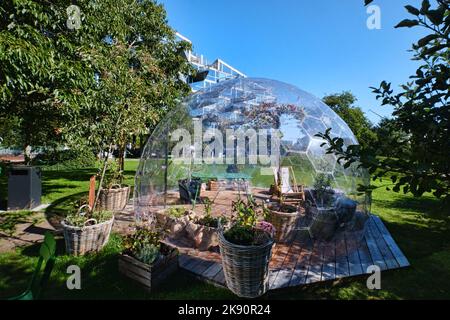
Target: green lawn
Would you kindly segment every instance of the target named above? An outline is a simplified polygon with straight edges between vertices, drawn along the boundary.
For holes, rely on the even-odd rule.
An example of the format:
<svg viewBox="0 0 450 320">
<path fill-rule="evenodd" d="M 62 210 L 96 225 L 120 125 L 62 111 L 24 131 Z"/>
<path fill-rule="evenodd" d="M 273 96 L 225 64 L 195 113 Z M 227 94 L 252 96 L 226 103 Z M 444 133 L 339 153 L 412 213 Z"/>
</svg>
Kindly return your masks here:
<svg viewBox="0 0 450 320">
<path fill-rule="evenodd" d="M 411 263 L 411 267 L 382 273 L 382 291 L 369 291 L 365 285 L 366 277 L 354 278 L 279 292 L 269 293 L 268 297 L 273 299 L 450 299 L 450 222 L 448 208 L 442 208 L 440 203 L 431 197 L 417 199 L 409 195 L 398 194 L 381 189 L 374 191 L 372 211 L 380 216 Z M 228 291 L 204 284 L 181 272 L 177 273 L 158 293 L 147 294 L 135 284 L 119 274 L 117 268 L 117 256 L 120 251 L 121 243 L 120 235 L 113 235 L 109 245 L 99 254 L 95 254 L 84 257 L 71 257 L 64 254 L 64 244 L 62 239 L 58 240 L 58 258 L 45 298 L 90 299 L 219 299 L 235 298 Z M 44 172 L 44 202 L 54 202 L 53 210 L 63 210 L 68 199 L 75 199 L 87 191 L 89 177 L 95 173 L 95 169 L 51 172 Z M 14 252 L 0 255 L 0 297 L 7 297 L 17 293 L 24 288 L 35 264 L 38 246 L 31 246 Z M 78 264 L 82 270 L 82 290 L 67 290 L 65 283 L 67 278 L 66 269 L 71 264 Z M 126 165 L 127 183 L 132 184 L 137 161 L 128 161 Z M 0 189 L 5 190 L 5 179 L 0 181 Z"/>
</svg>

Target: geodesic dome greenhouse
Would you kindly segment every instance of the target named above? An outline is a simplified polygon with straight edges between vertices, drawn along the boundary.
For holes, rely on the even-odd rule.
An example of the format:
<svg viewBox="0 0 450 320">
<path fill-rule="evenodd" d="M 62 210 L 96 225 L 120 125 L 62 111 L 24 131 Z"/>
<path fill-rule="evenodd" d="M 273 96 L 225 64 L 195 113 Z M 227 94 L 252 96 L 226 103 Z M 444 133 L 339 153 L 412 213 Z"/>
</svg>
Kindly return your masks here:
<svg viewBox="0 0 450 320">
<path fill-rule="evenodd" d="M 305 201 L 316 210 L 307 210 L 313 217 L 307 225 L 312 228 L 312 222 L 320 216 L 321 209 L 327 210 L 331 208 L 337 218 L 341 214 L 346 218 L 336 219 L 334 229 L 344 228 L 348 232 L 355 231 L 363 233 L 365 221 L 370 210 L 370 200 L 367 194 L 358 192 L 358 185 L 369 185 L 369 174 L 355 164 L 345 169 L 332 154 L 327 154 L 322 140 L 315 135 L 331 127 L 331 135 L 343 138 L 345 146 L 357 144 L 357 140 L 345 122 L 318 98 L 291 85 L 273 80 L 253 78 L 240 78 L 221 82 L 211 87 L 194 93 L 168 114 L 151 135 L 144 149 L 136 177 L 134 201 L 137 220 L 152 220 L 157 209 L 184 204 L 180 182 L 197 180 L 199 188 L 199 200 L 204 196 L 214 202 L 213 209 L 214 214 L 227 214 L 229 201 L 244 194 L 251 193 L 262 201 L 270 201 L 262 195 L 270 193 L 271 188 L 278 183 L 287 192 L 295 186 L 301 185 L 306 194 Z M 325 201 L 321 191 L 326 190 Z"/>
</svg>

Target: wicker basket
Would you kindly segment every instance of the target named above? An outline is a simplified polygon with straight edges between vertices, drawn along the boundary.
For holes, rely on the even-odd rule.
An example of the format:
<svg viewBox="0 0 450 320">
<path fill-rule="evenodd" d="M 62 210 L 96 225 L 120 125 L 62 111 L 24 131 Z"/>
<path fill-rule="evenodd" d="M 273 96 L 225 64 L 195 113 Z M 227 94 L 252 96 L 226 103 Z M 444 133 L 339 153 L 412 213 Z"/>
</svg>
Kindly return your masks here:
<svg viewBox="0 0 450 320">
<path fill-rule="evenodd" d="M 97 206 L 97 210 L 116 211 L 120 211 L 124 209 L 128 202 L 130 191 L 130 187 L 128 186 L 121 187 L 120 185 L 114 185 L 109 189 L 101 189 L 100 193 Z"/>
<path fill-rule="evenodd" d="M 296 212 L 289 213 L 280 211 L 279 204 L 275 204 L 270 207 L 269 205 L 269 214 L 267 220 L 270 223 L 276 228 L 275 239 L 276 242 L 285 243 L 291 242 L 294 240 L 296 232 L 296 228 L 299 217 L 299 212 L 297 208 L 289 205 L 284 205 L 292 208 Z"/>
<path fill-rule="evenodd" d="M 90 219 L 86 221 L 84 227 L 76 227 L 66 224 L 64 220 L 61 223 L 65 240 L 66 250 L 68 254 L 78 256 L 90 252 L 96 252 L 101 250 L 105 246 L 108 241 L 114 220 L 114 216 L 109 220 L 98 224 L 95 219 Z M 86 225 L 89 223 L 95 223 L 92 225 Z"/>
<path fill-rule="evenodd" d="M 268 241 L 266 244 L 258 246 L 242 246 L 233 244 L 226 240 L 223 234 L 223 229 L 219 229 L 218 236 L 223 269 L 227 285 L 230 290 L 239 297 L 250 298 L 254 298 L 262 296 L 267 292 L 269 285 L 268 279 L 269 263 L 272 252 L 273 240 Z"/>
</svg>

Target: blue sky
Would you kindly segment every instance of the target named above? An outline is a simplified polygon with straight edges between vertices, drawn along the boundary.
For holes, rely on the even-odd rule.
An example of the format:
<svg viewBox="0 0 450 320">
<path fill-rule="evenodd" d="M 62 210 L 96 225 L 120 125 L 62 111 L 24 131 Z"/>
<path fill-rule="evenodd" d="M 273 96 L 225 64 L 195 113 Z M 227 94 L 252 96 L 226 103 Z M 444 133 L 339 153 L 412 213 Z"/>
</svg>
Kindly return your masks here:
<svg viewBox="0 0 450 320">
<path fill-rule="evenodd" d="M 250 76 L 270 78 L 290 83 L 321 98 L 326 94 L 350 90 L 358 97 L 357 104 L 363 109 L 370 120 L 375 123 L 381 119 L 368 109 L 388 117 L 393 110 L 389 107 L 381 107 L 369 87 L 378 85 L 383 79 L 392 82 L 395 87 L 407 81 L 409 76 L 415 72 L 416 62 L 410 61 L 411 53 L 406 51 L 411 48 L 411 44 L 424 34 L 423 30 L 418 28 L 406 29 L 393 29 L 397 22 L 410 17 L 403 5 L 410 4 L 420 8 L 421 0 L 376 0 L 373 2 L 381 8 L 381 30 L 369 30 L 365 24 L 369 16 L 362 0 L 169 0 L 161 0 L 167 10 L 169 23 L 172 27 L 193 41 L 194 51 L 204 55 L 211 61 L 220 58 Z"/>
</svg>

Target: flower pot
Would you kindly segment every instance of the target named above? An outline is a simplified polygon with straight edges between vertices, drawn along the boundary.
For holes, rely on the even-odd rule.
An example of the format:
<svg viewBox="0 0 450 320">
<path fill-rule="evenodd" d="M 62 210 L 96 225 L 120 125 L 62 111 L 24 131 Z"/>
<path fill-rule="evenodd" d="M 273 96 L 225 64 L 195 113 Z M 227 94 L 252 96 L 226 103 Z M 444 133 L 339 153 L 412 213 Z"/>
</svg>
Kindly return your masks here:
<svg viewBox="0 0 450 320">
<path fill-rule="evenodd" d="M 296 228 L 299 217 L 298 207 L 297 209 L 295 206 L 289 205 L 284 205 L 282 206 L 278 203 L 272 204 L 268 205 L 269 213 L 267 220 L 276 228 L 275 239 L 276 242 L 286 243 L 294 240 L 296 232 Z"/>
<path fill-rule="evenodd" d="M 220 183 L 218 181 L 214 180 L 210 180 L 208 183 L 208 189 L 211 191 L 218 191 L 220 186 Z"/>
<path fill-rule="evenodd" d="M 201 190 L 201 183 L 202 185 L 201 179 L 194 178 L 190 180 L 187 179 L 179 180 L 179 190 L 180 200 L 184 203 L 191 203 L 198 200 L 200 198 Z"/>
<path fill-rule="evenodd" d="M 165 279 L 178 270 L 178 250 L 174 248 L 170 248 L 168 254 L 161 257 L 151 265 L 142 262 L 130 255 L 123 253 L 119 256 L 118 266 L 119 268 L 119 272 L 131 279 L 138 282 L 146 291 L 150 292 L 163 283 Z M 161 244 L 161 246 L 165 246 L 165 244 Z"/>
<path fill-rule="evenodd" d="M 183 237 L 187 236 L 185 229 L 189 222 L 189 216 L 187 215 L 179 218 L 173 217 L 167 214 L 167 209 L 163 209 L 156 212 L 156 217 L 157 225 L 163 229 L 169 231 L 169 237 L 175 240 L 179 239 Z"/>
<path fill-rule="evenodd" d="M 266 293 L 269 287 L 268 279 L 269 263 L 272 252 L 273 240 L 271 239 L 262 245 L 256 246 L 243 246 L 234 244 L 225 239 L 223 234 L 223 230 L 219 230 L 218 235 L 220 251 L 223 269 L 227 286 L 233 293 L 240 297 L 249 298 L 255 298 L 261 296 Z"/>
<path fill-rule="evenodd" d="M 342 223 L 346 223 L 350 222 L 353 218 L 355 214 L 357 206 L 357 202 L 348 198 L 344 197 L 338 200 L 336 207 L 336 213 L 338 217 L 340 225 Z"/>
<path fill-rule="evenodd" d="M 213 228 L 196 223 L 191 220 L 187 224 L 185 229 L 190 239 L 193 241 L 195 248 L 201 251 L 206 251 L 214 247 L 218 246 L 217 228 Z"/>
<path fill-rule="evenodd" d="M 114 220 L 114 215 L 110 220 L 100 223 L 96 223 L 92 225 L 87 225 L 87 223 L 92 222 L 93 219 L 87 220 L 84 227 L 76 227 L 69 225 L 63 220 L 61 223 L 65 240 L 66 250 L 68 254 L 77 256 L 79 255 L 83 255 L 89 252 L 98 252 L 105 246 L 108 241 Z"/>
<path fill-rule="evenodd" d="M 310 227 L 309 232 L 312 238 L 319 240 L 323 240 L 327 241 L 331 239 L 335 234 L 338 227 L 338 219 L 334 208 L 319 208 L 311 206 L 309 210 L 312 215 L 312 219 Z"/>
<path fill-rule="evenodd" d="M 104 189 L 100 190 L 100 193 L 97 205 L 96 210 L 113 211 L 120 211 L 124 209 L 128 202 L 130 191 L 130 186 L 125 186 L 121 187 L 120 185 L 115 185 L 109 189 Z"/>
</svg>

